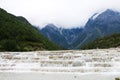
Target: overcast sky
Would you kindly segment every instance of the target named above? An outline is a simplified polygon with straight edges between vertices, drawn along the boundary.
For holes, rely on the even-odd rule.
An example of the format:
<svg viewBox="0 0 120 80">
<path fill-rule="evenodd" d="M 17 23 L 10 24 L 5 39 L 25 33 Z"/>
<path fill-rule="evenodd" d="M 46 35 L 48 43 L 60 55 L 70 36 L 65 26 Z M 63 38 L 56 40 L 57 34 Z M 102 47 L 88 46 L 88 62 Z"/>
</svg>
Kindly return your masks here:
<svg viewBox="0 0 120 80">
<path fill-rule="evenodd" d="M 47 24 L 50 23 L 52 23 L 66 28 L 71 27 L 82 26 L 87 22 L 88 18 L 92 16 L 93 14 L 97 12 L 102 11 L 109 8 L 110 9 L 114 9 L 120 11 L 120 0 L 0 0 L 0 7 L 17 16 L 23 16 L 29 20 L 31 24 L 42 27 Z"/>
</svg>

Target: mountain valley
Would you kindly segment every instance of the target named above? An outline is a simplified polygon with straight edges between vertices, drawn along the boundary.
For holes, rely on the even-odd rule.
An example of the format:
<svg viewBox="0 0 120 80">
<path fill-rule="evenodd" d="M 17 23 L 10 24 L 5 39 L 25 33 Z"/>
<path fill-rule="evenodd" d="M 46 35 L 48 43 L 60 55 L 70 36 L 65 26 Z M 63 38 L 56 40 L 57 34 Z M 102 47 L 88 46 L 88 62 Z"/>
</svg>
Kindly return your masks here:
<svg viewBox="0 0 120 80">
<path fill-rule="evenodd" d="M 97 39 L 98 38 L 102 38 L 102 37 L 111 35 L 116 33 L 120 33 L 120 12 L 114 11 L 110 9 L 107 9 L 107 10 L 99 14 L 99 13 L 94 14 L 88 21 L 84 27 L 85 28 L 75 28 L 69 29 L 59 28 L 53 24 L 49 24 L 45 26 L 45 27 L 40 30 L 40 32 L 52 41 L 59 45 L 69 49 L 79 49 L 86 45 L 87 44 Z"/>
</svg>

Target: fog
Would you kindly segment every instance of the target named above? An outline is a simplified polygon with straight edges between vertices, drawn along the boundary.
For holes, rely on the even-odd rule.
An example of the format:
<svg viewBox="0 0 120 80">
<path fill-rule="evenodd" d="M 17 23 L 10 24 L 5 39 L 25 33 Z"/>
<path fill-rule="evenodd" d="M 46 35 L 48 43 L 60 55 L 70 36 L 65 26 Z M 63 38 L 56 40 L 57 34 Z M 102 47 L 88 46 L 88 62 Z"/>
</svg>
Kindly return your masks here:
<svg viewBox="0 0 120 80">
<path fill-rule="evenodd" d="M 0 0 L 0 7 L 17 16 L 22 16 L 29 20 L 31 24 L 41 27 L 44 27 L 46 24 L 51 23 L 52 23 L 60 27 L 70 28 L 73 27 L 80 27 L 84 26 L 87 21 L 93 14 L 97 12 L 106 10 L 107 9 L 111 9 L 120 11 L 120 0 Z"/>
</svg>

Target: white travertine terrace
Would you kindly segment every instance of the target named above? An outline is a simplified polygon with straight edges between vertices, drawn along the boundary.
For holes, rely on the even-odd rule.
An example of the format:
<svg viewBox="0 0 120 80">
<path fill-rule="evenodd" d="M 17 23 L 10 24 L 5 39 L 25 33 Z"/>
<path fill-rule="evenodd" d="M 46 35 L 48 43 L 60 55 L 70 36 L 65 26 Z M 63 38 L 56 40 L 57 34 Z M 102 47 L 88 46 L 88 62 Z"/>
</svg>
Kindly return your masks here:
<svg viewBox="0 0 120 80">
<path fill-rule="evenodd" d="M 110 49 L 106 49 L 88 50 L 80 50 L 82 51 L 77 50 L 59 51 L 45 51 L 27 52 L 0 52 L 0 72 L 76 72 L 80 73 L 93 72 L 91 73 L 100 72 L 120 72 L 120 49 L 118 48 L 112 48 Z"/>
</svg>

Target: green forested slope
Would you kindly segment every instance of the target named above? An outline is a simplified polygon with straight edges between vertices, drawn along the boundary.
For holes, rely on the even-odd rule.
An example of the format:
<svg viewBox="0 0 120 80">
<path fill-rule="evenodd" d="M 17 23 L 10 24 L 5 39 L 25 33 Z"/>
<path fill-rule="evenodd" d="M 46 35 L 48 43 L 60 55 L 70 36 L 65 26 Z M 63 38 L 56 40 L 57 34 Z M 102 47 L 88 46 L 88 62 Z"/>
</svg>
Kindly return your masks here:
<svg viewBox="0 0 120 80">
<path fill-rule="evenodd" d="M 29 51 L 33 50 L 31 51 L 36 50 L 57 50 L 62 49 L 62 48 L 53 43 L 46 38 L 37 31 L 25 18 L 21 17 L 17 17 L 13 15 L 6 12 L 5 10 L 1 9 L 0 10 L 0 51 Z"/>
<path fill-rule="evenodd" d="M 113 35 L 104 37 L 100 39 L 97 39 L 91 43 L 90 43 L 82 48 L 83 49 L 90 49 L 103 48 L 104 49 L 105 48 L 109 48 L 116 47 L 120 46 L 120 34 L 115 34 Z"/>
</svg>

